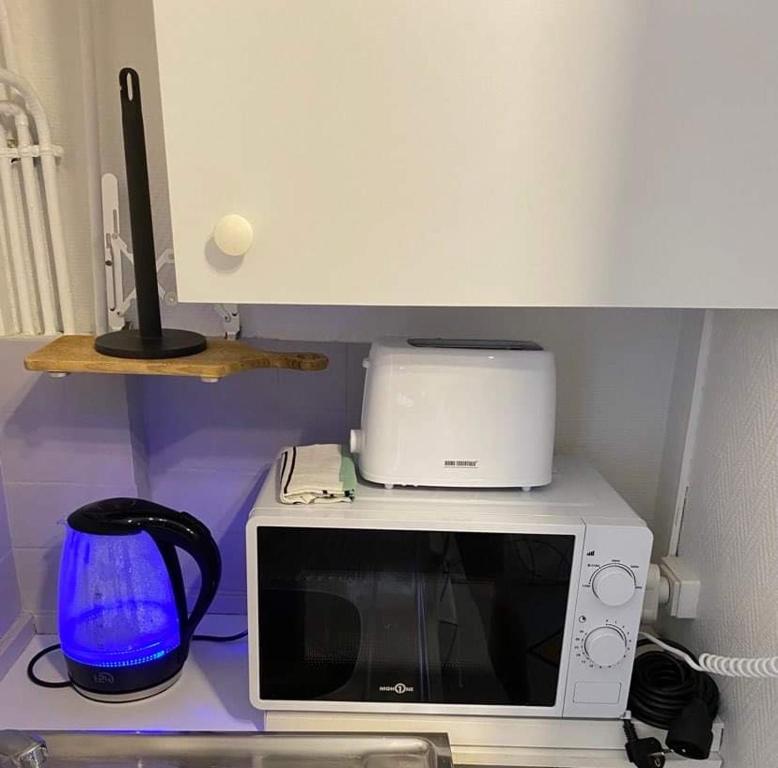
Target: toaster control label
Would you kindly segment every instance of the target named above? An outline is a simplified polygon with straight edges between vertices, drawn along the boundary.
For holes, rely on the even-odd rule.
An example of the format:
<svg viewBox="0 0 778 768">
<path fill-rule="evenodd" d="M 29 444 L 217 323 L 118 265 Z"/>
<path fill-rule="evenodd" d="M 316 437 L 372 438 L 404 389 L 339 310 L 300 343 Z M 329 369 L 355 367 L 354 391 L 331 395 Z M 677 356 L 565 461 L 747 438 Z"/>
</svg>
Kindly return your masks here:
<svg viewBox="0 0 778 768">
<path fill-rule="evenodd" d="M 475 469 L 478 465 L 478 460 L 458 460 L 450 459 L 448 460 L 444 460 L 444 467 L 449 468 L 470 468 Z"/>
</svg>

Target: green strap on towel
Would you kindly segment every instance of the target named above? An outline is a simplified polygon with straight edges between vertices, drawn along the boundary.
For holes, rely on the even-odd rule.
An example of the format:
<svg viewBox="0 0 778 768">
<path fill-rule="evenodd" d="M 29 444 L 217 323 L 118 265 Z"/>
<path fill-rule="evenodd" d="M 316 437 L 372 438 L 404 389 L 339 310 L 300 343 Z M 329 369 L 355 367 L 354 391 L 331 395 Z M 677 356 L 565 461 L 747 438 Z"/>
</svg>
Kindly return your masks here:
<svg viewBox="0 0 778 768">
<path fill-rule="evenodd" d="M 341 446 L 341 453 L 340 480 L 342 484 L 344 492 L 351 498 L 355 498 L 357 482 L 356 470 L 352 456 L 345 446 Z"/>
</svg>

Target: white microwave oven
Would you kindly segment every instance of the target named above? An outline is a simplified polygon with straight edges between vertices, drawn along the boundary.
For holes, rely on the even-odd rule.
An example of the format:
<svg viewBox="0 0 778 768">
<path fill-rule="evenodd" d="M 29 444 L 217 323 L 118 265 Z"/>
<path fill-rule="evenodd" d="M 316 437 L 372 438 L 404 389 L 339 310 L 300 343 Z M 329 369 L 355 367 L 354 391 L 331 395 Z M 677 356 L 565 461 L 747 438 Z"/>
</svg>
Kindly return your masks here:
<svg viewBox="0 0 778 768">
<path fill-rule="evenodd" d="M 277 500 L 277 481 L 272 471 L 260 493 L 247 524 L 250 698 L 254 706 L 265 711 L 284 710 L 603 718 L 620 717 L 626 709 L 652 540 L 648 527 L 597 472 L 580 460 L 557 457 L 551 485 L 535 491 L 385 488 L 360 482 L 354 503 L 319 506 L 281 505 Z"/>
</svg>

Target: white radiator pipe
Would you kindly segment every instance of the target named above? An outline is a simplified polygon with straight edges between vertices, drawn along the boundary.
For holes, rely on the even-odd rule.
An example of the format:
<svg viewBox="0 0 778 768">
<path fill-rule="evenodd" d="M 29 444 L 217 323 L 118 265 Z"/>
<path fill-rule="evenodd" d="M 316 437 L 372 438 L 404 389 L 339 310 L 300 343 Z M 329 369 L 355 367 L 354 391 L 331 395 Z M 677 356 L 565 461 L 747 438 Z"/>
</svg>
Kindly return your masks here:
<svg viewBox="0 0 778 768">
<path fill-rule="evenodd" d="M 0 300 L 5 300 L 8 311 L 7 315 L 3 320 L 3 324 L 2 333 L 11 335 L 19 333 L 21 329 L 20 325 L 19 310 L 15 286 L 16 282 L 15 277 L 15 272 L 11 258 L 8 243 L 4 216 L 0 215 L 0 245 L 7 262 L 7 268 L 8 282 L 2 294 L 0 294 Z"/>
<path fill-rule="evenodd" d="M 67 334 L 76 333 L 71 280 L 64 239 L 57 180 L 56 161 L 53 153 L 41 154 L 41 164 L 50 229 L 51 244 L 56 276 L 63 330 Z"/>
<path fill-rule="evenodd" d="M 45 224 L 42 211 L 38 179 L 35 170 L 33 158 L 26 152 L 32 144 L 27 115 L 18 105 L 10 102 L 0 102 L 0 114 L 12 116 L 15 122 L 25 198 L 28 216 L 31 245 L 37 277 L 37 283 L 40 296 L 43 321 L 43 333 L 49 336 L 58 332 L 58 319 L 46 239 Z"/>
<path fill-rule="evenodd" d="M 5 64 L 7 68 L 14 71 L 18 71 L 18 66 L 15 48 L 11 32 L 10 21 L 5 0 L 0 0 L 0 42 L 2 46 Z"/>
<path fill-rule="evenodd" d="M 10 251 L 10 259 L 13 269 L 19 303 L 21 330 L 24 334 L 40 334 L 40 326 L 32 310 L 36 303 L 34 299 L 34 282 L 31 267 L 26 259 L 21 237 L 21 227 L 24 223 L 20 220 L 17 205 L 17 195 L 11 167 L 11 160 L 3 157 L 0 161 L 0 184 L 6 218 L 8 243 Z M 7 147 L 8 137 L 5 128 L 0 124 L 0 146 Z"/>
<path fill-rule="evenodd" d="M 51 244 L 64 333 L 75 333 L 75 324 L 72 291 L 63 234 L 56 173 L 55 149 L 52 145 L 49 124 L 41 102 L 35 91 L 25 78 L 5 68 L 0 68 L 0 81 L 16 89 L 25 100 L 28 110 L 34 121 L 39 145 L 45 199 L 48 215 Z M 5 33 L 0 10 L 0 38 Z"/>
<path fill-rule="evenodd" d="M 10 335 L 15 332 L 9 331 L 6 325 L 3 312 L 2 305 L 0 305 L 0 336 Z M 4 299 L 4 292 L 0 289 L 0 300 Z"/>
<path fill-rule="evenodd" d="M 5 247 L 9 249 L 7 253 L 9 282 L 7 286 L 7 303 L 9 310 L 8 322 L 3 324 L 3 318 L 0 318 L 0 323 L 5 326 L 0 330 L 4 335 L 10 333 L 19 333 L 21 329 L 19 310 L 16 292 L 15 270 L 11 259 L 10 248 L 5 225 L 4 217 L 0 216 L 0 240 Z M 0 0 L 0 42 L 2 46 L 6 66 L 10 69 L 17 70 L 17 64 L 15 48 L 10 30 L 10 24 L 5 0 Z"/>
</svg>

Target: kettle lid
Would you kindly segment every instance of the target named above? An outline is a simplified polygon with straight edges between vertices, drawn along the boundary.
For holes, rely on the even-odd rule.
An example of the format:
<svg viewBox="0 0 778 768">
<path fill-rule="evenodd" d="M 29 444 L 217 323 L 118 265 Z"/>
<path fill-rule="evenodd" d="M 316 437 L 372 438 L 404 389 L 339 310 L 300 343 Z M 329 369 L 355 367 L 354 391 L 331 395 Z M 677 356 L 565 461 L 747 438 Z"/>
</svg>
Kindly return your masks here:
<svg viewBox="0 0 778 768">
<path fill-rule="evenodd" d="M 152 510 L 155 505 L 142 499 L 134 498 L 116 497 L 93 502 L 80 507 L 69 515 L 67 519 L 68 526 L 74 530 L 85 533 L 111 535 L 130 535 L 138 533 L 142 528 L 141 522 L 154 514 Z"/>
</svg>

